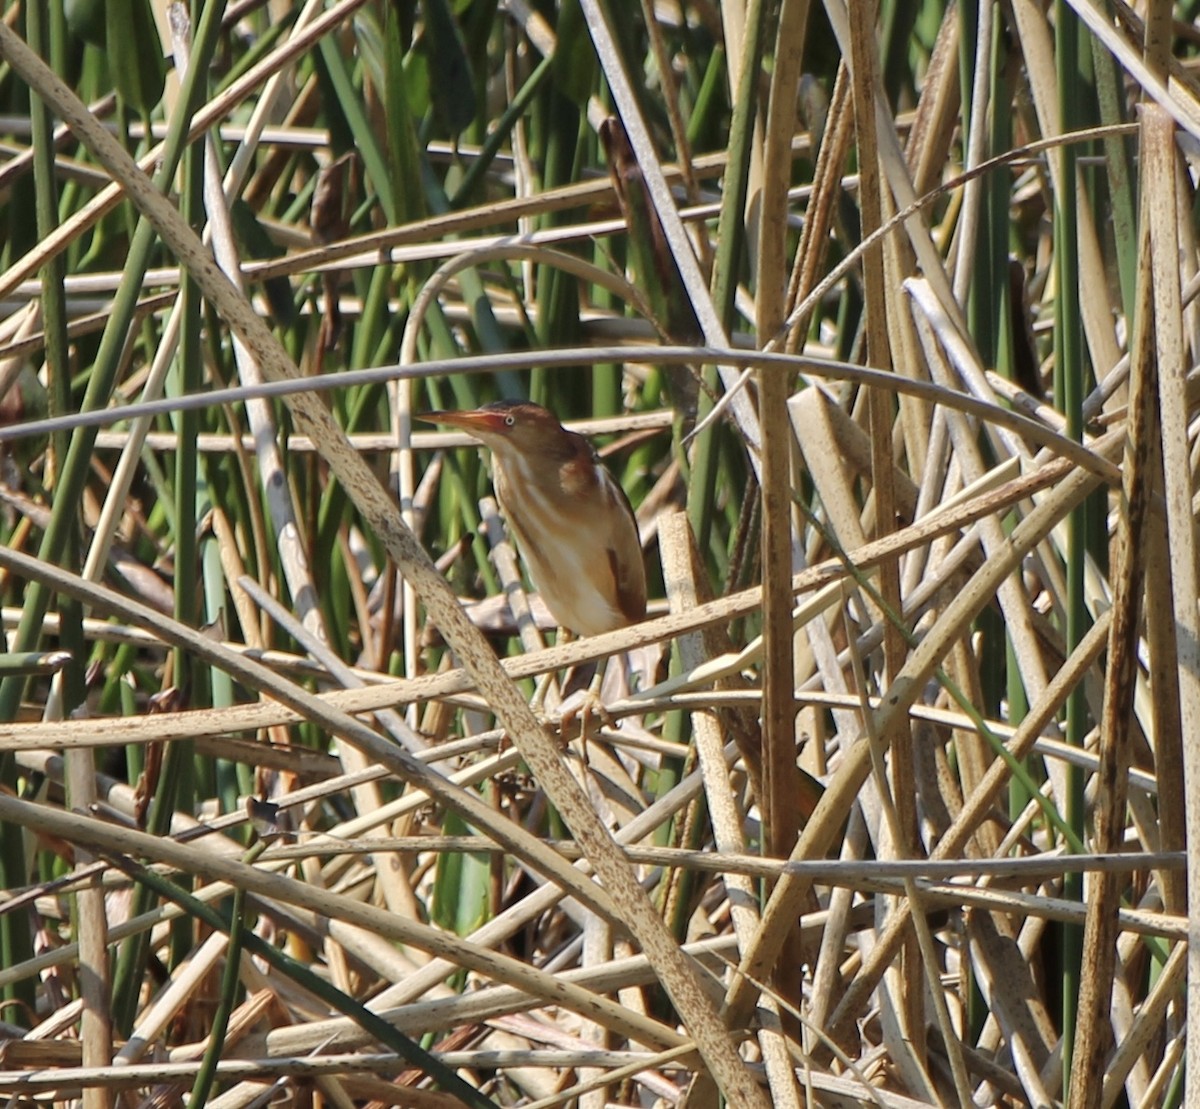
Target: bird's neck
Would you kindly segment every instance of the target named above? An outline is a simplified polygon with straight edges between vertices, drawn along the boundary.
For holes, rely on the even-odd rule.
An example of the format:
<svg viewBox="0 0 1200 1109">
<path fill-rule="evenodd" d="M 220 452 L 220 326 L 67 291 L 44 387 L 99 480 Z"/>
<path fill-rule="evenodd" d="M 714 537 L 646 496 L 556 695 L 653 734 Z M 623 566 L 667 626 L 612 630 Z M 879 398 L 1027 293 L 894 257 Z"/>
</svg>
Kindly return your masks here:
<svg viewBox="0 0 1200 1109">
<path fill-rule="evenodd" d="M 593 465 L 594 455 L 588 442 L 580 436 L 569 436 L 545 445 L 535 456 L 514 450 L 493 451 L 494 464 L 507 483 L 524 486 L 545 487 L 561 485 L 563 468 L 571 463 Z"/>
</svg>

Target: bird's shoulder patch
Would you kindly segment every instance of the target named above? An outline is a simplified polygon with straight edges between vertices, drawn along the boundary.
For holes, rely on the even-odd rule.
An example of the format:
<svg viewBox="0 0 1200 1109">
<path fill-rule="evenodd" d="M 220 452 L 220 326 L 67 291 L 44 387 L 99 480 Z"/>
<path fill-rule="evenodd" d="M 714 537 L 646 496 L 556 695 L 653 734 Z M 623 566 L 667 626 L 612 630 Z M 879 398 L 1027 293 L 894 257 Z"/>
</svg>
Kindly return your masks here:
<svg viewBox="0 0 1200 1109">
<path fill-rule="evenodd" d="M 597 481 L 597 469 L 598 461 L 589 444 L 583 441 L 583 447 L 559 466 L 559 479 L 563 490 L 569 494 L 582 495 L 590 491 Z"/>
</svg>

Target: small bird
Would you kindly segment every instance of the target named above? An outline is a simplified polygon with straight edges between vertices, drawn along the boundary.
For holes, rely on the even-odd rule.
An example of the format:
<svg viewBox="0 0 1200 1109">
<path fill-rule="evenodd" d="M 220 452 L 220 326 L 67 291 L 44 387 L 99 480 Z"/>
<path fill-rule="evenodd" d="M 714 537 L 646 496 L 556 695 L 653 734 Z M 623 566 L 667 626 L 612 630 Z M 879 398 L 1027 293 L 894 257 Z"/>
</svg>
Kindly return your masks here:
<svg viewBox="0 0 1200 1109">
<path fill-rule="evenodd" d="M 565 429 L 554 414 L 538 404 L 503 399 L 469 411 L 432 411 L 421 416 L 423 420 L 462 429 L 488 447 L 493 456 L 493 483 L 502 512 L 514 536 L 530 578 L 557 622 L 579 636 L 591 636 L 643 620 L 646 610 L 646 582 L 636 517 L 625 493 L 598 458 L 588 439 Z"/>
</svg>

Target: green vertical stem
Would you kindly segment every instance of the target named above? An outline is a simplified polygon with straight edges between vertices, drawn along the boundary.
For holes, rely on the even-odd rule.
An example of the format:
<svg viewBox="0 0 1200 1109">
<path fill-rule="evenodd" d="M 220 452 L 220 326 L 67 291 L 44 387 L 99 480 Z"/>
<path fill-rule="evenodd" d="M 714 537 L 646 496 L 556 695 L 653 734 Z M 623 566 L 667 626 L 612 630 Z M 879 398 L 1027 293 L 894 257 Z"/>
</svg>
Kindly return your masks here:
<svg viewBox="0 0 1200 1109">
<path fill-rule="evenodd" d="M 1105 167 L 1104 179 L 1109 195 L 1111 220 L 1115 246 L 1117 268 L 1126 323 L 1126 333 L 1132 335 L 1135 325 L 1137 266 L 1137 234 L 1135 218 L 1136 207 L 1134 166 L 1129 139 L 1125 136 L 1115 135 L 1104 139 Z M 1124 73 L 1118 68 L 1114 57 L 1098 39 L 1092 38 L 1092 53 L 1101 122 L 1106 125 L 1118 125 L 1127 122 L 1125 107 Z"/>
<path fill-rule="evenodd" d="M 1009 277 L 1010 175 L 1002 172 L 988 175 L 980 183 L 982 202 L 967 311 L 972 336 L 984 362 L 1011 380 L 1018 379 L 1014 359 L 1014 320 L 1023 308 L 1013 304 L 1013 288 Z M 990 92 L 988 97 L 989 133 L 988 148 L 980 153 L 986 158 L 1010 148 L 1012 141 L 1011 95 L 1007 91 L 1005 75 L 1005 35 L 998 21 L 993 24 Z M 991 674 L 1003 674 L 1010 722 L 1018 723 L 1027 711 L 1026 691 L 1012 640 L 999 620 L 994 626 L 992 665 L 983 666 L 984 682 Z M 960 46 L 964 75 L 974 62 L 974 26 L 978 21 L 978 3 L 959 7 L 963 25 Z M 1030 800 L 1015 782 L 1009 797 L 1010 807 L 1022 808 Z M 1009 534 L 1017 519 L 1010 516 L 1003 525 Z"/>
<path fill-rule="evenodd" d="M 756 113 L 758 79 L 761 67 L 766 19 L 762 0 L 751 0 L 747 7 L 745 39 L 736 99 L 732 117 L 728 156 L 718 228 L 718 244 L 715 257 L 712 284 L 713 301 L 723 327 L 728 331 L 732 329 L 735 294 L 740 270 L 745 237 L 744 217 Z"/>
<path fill-rule="evenodd" d="M 968 299 L 966 309 L 972 336 L 985 364 L 996 365 L 1008 317 L 1009 281 L 1008 277 L 1009 177 L 1004 172 L 987 175 L 977 186 L 980 191 L 980 217 L 977 223 Z M 986 107 L 990 122 L 986 149 L 978 151 L 981 161 L 1000 151 L 1008 149 L 1010 137 L 1008 99 L 1004 95 L 1001 67 L 1002 35 L 997 31 L 991 35 L 991 78 Z M 976 38 L 979 19 L 978 3 L 961 4 L 960 68 L 965 88 L 975 80 Z"/>
<path fill-rule="evenodd" d="M 175 523 L 174 615 L 185 626 L 198 626 L 197 485 L 199 481 L 197 439 L 200 429 L 200 412 L 188 411 L 179 414 L 176 424 L 178 434 L 173 488 Z M 203 386 L 201 296 L 193 278 L 185 272 L 181 289 L 181 320 L 178 356 L 180 389 L 185 394 L 199 391 Z M 170 812 L 177 807 L 186 812 L 193 812 L 195 775 L 190 772 L 195 756 L 192 741 L 173 742 L 167 749 L 160 789 L 168 823 Z M 194 227 L 200 228 L 204 219 L 203 194 L 204 144 L 197 143 L 188 149 L 184 162 L 182 203 L 184 215 Z M 198 708 L 208 705 L 201 686 L 201 666 L 185 652 L 176 649 L 173 662 L 174 684 L 181 689 L 189 707 Z M 171 963 L 177 966 L 194 944 L 185 919 L 172 926 Z"/>
<path fill-rule="evenodd" d="M 70 406 L 65 297 L 63 283 L 65 267 L 61 255 L 54 256 L 42 270 L 42 306 L 45 334 L 50 414 L 66 413 Z M 57 192 L 54 171 L 53 126 L 49 111 L 40 98 L 31 93 L 30 104 L 34 158 L 34 178 L 38 237 L 46 238 L 58 224 Z M 0 829 L 0 888 L 18 889 L 27 883 L 24 834 L 19 828 L 5 824 Z M 28 914 L 23 911 L 0 916 L 0 965 L 11 966 L 33 954 Z M 21 1007 L 11 1010 L 19 1021 L 27 1016 L 31 1023 L 35 1018 L 35 980 L 27 979 L 5 988 L 2 998 L 19 1002 Z M 27 32 L 31 48 L 45 55 L 49 29 L 47 8 L 36 3 L 27 10 Z M 67 631 L 68 612 L 63 612 L 64 647 L 82 648 L 79 607 L 72 606 L 72 634 Z M 50 443 L 53 461 L 50 470 L 55 471 L 65 455 L 66 435 L 62 432 Z M 3 778 L 15 791 L 16 783 L 11 759 L 3 761 Z M 69 668 L 75 679 L 70 683 L 78 694 L 81 654 Z M 15 686 L 23 687 L 23 678 L 8 678 Z"/>
<path fill-rule="evenodd" d="M 726 61 L 724 46 L 715 44 L 706 66 L 687 124 L 686 139 L 693 152 L 707 149 L 718 141 L 713 136 L 719 124 L 720 115 L 725 103 L 721 95 Z"/>
<path fill-rule="evenodd" d="M 83 1007 L 79 1029 L 84 1065 L 108 1065 L 112 1047 L 109 999 L 109 983 L 105 895 L 101 889 L 81 890 L 72 900 L 73 926 L 79 946 L 81 974 L 80 997 Z M 64 283 L 67 266 L 65 255 L 56 254 L 43 270 L 42 282 L 47 364 L 51 385 L 50 410 L 70 411 L 70 357 L 67 330 L 68 315 Z M 64 669 L 59 693 L 61 714 L 69 718 L 85 700 L 88 647 L 83 630 L 84 607 L 73 598 L 60 597 L 58 604 L 60 624 L 59 646 L 70 653 L 73 661 Z M 34 96 L 35 159 L 38 235 L 44 241 L 59 224 L 60 202 L 55 179 L 51 116 Z M 78 808 L 96 800 L 95 753 L 91 749 L 70 750 L 65 755 L 68 804 Z M 55 72 L 67 73 L 68 30 L 63 5 L 48 5 L 49 57 Z M 84 1109 L 108 1105 L 108 1097 L 96 1090 L 83 1091 Z M 64 459 L 69 439 L 64 431 L 51 442 L 56 465 Z M 79 533 L 73 533 L 65 553 L 68 564 L 79 564 Z M 76 856 L 77 865 L 86 865 L 92 857 L 81 851 Z M 32 37 L 33 9 L 31 5 L 29 29 Z M 44 130 L 38 138 L 39 123 Z"/>
<path fill-rule="evenodd" d="M 1054 330 L 1056 393 L 1066 420 L 1067 434 L 1078 441 L 1082 437 L 1085 364 L 1078 270 L 1077 175 L 1075 147 L 1067 143 L 1060 148 L 1060 191 L 1056 198 L 1054 249 L 1058 295 Z M 1084 580 L 1087 532 L 1085 507 L 1073 509 L 1068 521 L 1066 645 L 1068 655 L 1079 645 L 1090 623 L 1084 602 Z M 1057 74 L 1063 130 L 1073 128 L 1079 90 L 1079 24 L 1067 0 L 1055 0 Z M 1069 1084 L 1082 952 L 1082 928 L 1070 924 L 1063 929 L 1062 1008 L 1064 1088 Z M 1089 725 L 1083 684 L 1077 684 L 1067 699 L 1067 742 L 1081 747 Z M 1084 817 L 1084 776 L 1081 768 L 1067 767 L 1068 789 L 1064 816 L 1081 839 Z M 1083 887 L 1081 872 L 1064 874 L 1064 897 L 1082 901 Z"/>
<path fill-rule="evenodd" d="M 754 130 L 757 86 L 764 44 L 766 19 L 762 0 L 750 0 L 746 14 L 746 27 L 736 99 L 732 117 L 712 282 L 713 302 L 726 333 L 732 330 L 734 303 L 745 238 L 744 216 Z M 692 455 L 687 510 L 702 556 L 707 556 L 711 540 L 712 520 L 719 455 L 715 446 L 719 425 L 714 425 L 699 435 Z M 700 420 L 711 410 L 718 383 L 716 367 L 706 366 L 698 413 Z"/>
<path fill-rule="evenodd" d="M 48 407 L 51 416 L 67 413 L 71 407 L 66 301 L 64 287 L 65 257 L 57 252 L 42 270 L 42 308 L 46 349 L 45 354 L 49 380 Z M 38 235 L 42 240 L 58 227 L 58 203 L 54 167 L 53 122 L 49 111 L 39 97 L 31 93 L 31 112 Z M 27 31 L 31 46 L 40 53 L 44 52 L 45 33 L 44 20 L 57 18 L 37 4 L 28 9 Z M 68 436 L 64 430 L 53 435 L 51 445 L 56 468 L 66 455 Z M 58 38 L 65 34 L 65 28 L 60 28 Z"/>
<path fill-rule="evenodd" d="M 176 578 L 174 593 L 175 617 L 185 624 L 195 625 L 197 604 L 196 493 L 198 474 L 196 443 L 200 417 L 195 413 L 181 413 L 177 420 L 178 439 L 174 492 Z M 191 788 L 193 751 L 190 741 L 167 744 L 147 819 L 147 829 L 157 834 L 166 834 L 179 799 Z M 113 1014 L 116 1027 L 127 1035 L 135 1018 L 147 957 L 149 936 L 144 933 L 130 937 L 119 949 L 113 980 Z M 187 393 L 199 389 L 203 380 L 200 346 L 201 326 L 199 293 L 192 279 L 185 272 L 182 289 L 179 387 Z M 206 85 L 208 63 L 224 4 L 223 0 L 211 0 L 201 16 L 191 61 L 185 76 L 185 89 L 198 93 Z M 202 220 L 203 146 L 193 146 L 184 151 L 183 211 L 193 226 Z M 171 943 L 172 961 L 182 959 L 194 944 L 186 918 L 173 927 Z M 174 683 L 188 696 L 194 687 L 189 670 L 192 664 L 185 652 L 176 651 L 173 658 Z M 155 895 L 148 886 L 139 886 L 135 894 L 134 914 L 148 911 Z M 149 224 L 142 220 L 134 240 L 141 237 Z"/>
<path fill-rule="evenodd" d="M 395 197 L 398 207 L 394 215 L 401 223 L 417 221 L 425 214 L 426 208 L 422 181 L 423 157 L 417 137 L 417 125 L 410 100 L 408 82 L 403 69 L 407 37 L 402 28 L 398 6 L 389 4 L 386 8 L 384 71 L 384 101 L 388 163 L 390 174 L 395 183 Z"/>
<path fill-rule="evenodd" d="M 543 188 L 549 189 L 577 180 L 578 156 L 583 129 L 591 130 L 576 105 L 552 86 L 546 107 Z M 541 265 L 537 267 L 537 341 L 541 346 L 570 345 L 578 341 L 579 299 L 576 278 L 553 266 Z M 533 369 L 530 383 L 530 398 L 537 402 L 556 407 L 553 392 L 547 371 Z M 538 223 L 546 229 L 569 223 L 573 218 L 570 214 L 549 212 Z"/>
</svg>

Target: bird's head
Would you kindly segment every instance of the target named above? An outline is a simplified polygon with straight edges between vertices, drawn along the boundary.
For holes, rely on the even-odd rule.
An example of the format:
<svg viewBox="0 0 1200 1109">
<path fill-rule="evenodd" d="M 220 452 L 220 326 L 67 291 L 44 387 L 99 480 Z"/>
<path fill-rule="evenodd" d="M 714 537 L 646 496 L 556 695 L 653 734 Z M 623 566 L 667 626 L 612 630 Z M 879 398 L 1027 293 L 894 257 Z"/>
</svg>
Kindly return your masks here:
<svg viewBox="0 0 1200 1109">
<path fill-rule="evenodd" d="M 498 400 L 473 410 L 455 411 L 434 411 L 423 414 L 419 419 L 463 430 L 501 456 L 516 454 L 527 460 L 535 460 L 540 457 L 552 460 L 574 450 L 572 434 L 564 429 L 556 416 L 546 408 L 528 401 Z"/>
</svg>

